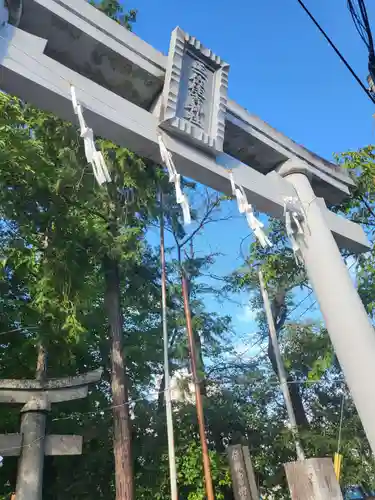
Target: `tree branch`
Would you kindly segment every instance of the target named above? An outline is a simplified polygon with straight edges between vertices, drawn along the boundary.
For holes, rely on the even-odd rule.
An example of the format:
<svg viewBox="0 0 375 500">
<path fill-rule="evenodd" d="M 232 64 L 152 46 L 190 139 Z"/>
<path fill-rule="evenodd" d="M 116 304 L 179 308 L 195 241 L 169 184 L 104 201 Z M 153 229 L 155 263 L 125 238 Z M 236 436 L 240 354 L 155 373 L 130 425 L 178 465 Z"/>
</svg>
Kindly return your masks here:
<svg viewBox="0 0 375 500">
<path fill-rule="evenodd" d="M 360 197 L 362 201 L 366 207 L 369 211 L 371 215 L 375 218 L 375 213 L 367 201 L 362 194 Z"/>
<path fill-rule="evenodd" d="M 219 206 L 220 202 L 220 198 L 218 196 L 214 203 L 208 208 L 206 212 L 198 226 L 193 232 L 180 243 L 178 244 L 182 247 L 185 246 L 188 242 L 192 240 L 196 234 L 200 231 L 207 222 L 210 216 L 215 209 Z"/>
<path fill-rule="evenodd" d="M 91 215 L 94 215 L 102 219 L 108 224 L 110 221 L 109 219 L 99 212 L 96 211 L 82 206 L 80 203 L 74 201 L 67 198 L 66 198 L 64 194 L 60 193 L 60 195 L 67 205 L 71 204 L 79 208 L 85 212 Z"/>
</svg>

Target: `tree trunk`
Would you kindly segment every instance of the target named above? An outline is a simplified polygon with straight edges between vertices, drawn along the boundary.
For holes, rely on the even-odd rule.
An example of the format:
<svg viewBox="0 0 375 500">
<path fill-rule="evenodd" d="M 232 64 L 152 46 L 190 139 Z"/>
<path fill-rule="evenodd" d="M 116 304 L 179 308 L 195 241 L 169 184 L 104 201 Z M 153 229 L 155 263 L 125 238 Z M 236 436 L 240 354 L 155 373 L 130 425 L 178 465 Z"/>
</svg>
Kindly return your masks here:
<svg viewBox="0 0 375 500">
<path fill-rule="evenodd" d="M 298 384 L 297 384 L 292 376 L 288 374 L 287 380 L 292 404 L 295 416 L 297 426 L 306 428 L 309 424 L 304 407 Z M 272 309 L 273 317 L 276 328 L 277 337 L 279 338 L 279 335 L 284 325 L 287 314 L 285 301 L 286 295 L 285 291 L 280 291 L 273 300 L 272 305 Z M 271 339 L 269 336 L 268 345 L 268 356 L 274 372 L 278 377 L 278 372 L 276 360 Z"/>
<path fill-rule="evenodd" d="M 108 317 L 109 325 L 111 336 L 111 369 L 112 373 L 111 384 L 113 403 L 113 441 L 115 465 L 116 500 L 134 500 L 133 469 L 131 447 L 131 424 L 129 412 L 127 378 L 125 372 L 126 367 L 123 350 L 123 320 L 121 308 L 119 266 L 118 262 L 107 256 L 104 260 L 103 264 L 105 279 L 105 305 Z"/>
</svg>

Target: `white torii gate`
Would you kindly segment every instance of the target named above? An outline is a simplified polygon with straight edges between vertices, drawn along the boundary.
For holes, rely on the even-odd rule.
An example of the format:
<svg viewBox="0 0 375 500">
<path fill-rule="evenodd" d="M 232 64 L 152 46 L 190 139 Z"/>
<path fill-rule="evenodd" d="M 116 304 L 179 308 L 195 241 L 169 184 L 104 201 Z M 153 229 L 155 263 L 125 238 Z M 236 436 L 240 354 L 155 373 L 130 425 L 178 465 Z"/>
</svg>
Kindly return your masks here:
<svg viewBox="0 0 375 500">
<path fill-rule="evenodd" d="M 359 253 L 369 250 L 369 243 L 361 227 L 329 211 L 324 203 L 335 204 L 348 195 L 353 182 L 341 168 L 315 155 L 275 130 L 227 97 L 228 65 L 198 41 L 178 28 L 173 32 L 169 54 L 165 56 L 82 0 L 23 0 L 23 13 L 18 26 L 5 26 L 0 33 L 1 89 L 72 122 L 75 115 L 71 103 L 70 85 L 74 86 L 79 100 L 84 108 L 87 123 L 97 134 L 156 162 L 161 163 L 158 136 L 163 129 L 163 139 L 174 160 L 177 172 L 230 195 L 231 190 L 228 167 L 232 168 L 236 184 L 243 187 L 249 202 L 259 210 L 279 219 L 284 218 L 285 199 L 296 198 L 304 234 L 295 234 L 302 257 L 337 355 L 373 451 L 375 453 L 375 401 L 373 383 L 375 379 L 375 338 L 374 331 L 340 254 L 338 246 Z"/>
</svg>

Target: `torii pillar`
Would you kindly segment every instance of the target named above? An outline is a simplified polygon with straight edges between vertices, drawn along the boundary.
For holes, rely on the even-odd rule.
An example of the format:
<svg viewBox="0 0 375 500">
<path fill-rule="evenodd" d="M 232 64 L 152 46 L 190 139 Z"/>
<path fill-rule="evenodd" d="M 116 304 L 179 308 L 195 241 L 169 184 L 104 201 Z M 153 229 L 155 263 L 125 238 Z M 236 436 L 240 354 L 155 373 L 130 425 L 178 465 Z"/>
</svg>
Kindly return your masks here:
<svg viewBox="0 0 375 500">
<path fill-rule="evenodd" d="M 82 437 L 65 435 L 46 435 L 45 431 L 47 415 L 51 408 L 51 404 L 85 398 L 88 393 L 88 385 L 100 381 L 102 370 L 95 370 L 79 376 L 66 378 L 41 380 L 0 380 L 0 403 L 24 403 L 21 413 L 21 429 L 19 434 L 8 434 L 0 435 L 0 456 L 20 456 L 18 468 L 16 495 L 16 500 L 42 500 L 44 456 L 69 455 L 80 455 L 82 451 Z"/>
<path fill-rule="evenodd" d="M 322 199 L 316 196 L 310 181 L 311 175 L 309 167 L 302 160 L 289 160 L 280 169 L 279 173 L 294 186 L 303 210 L 305 219 L 302 224 L 304 233 L 297 236 L 306 271 L 321 311 L 329 335 L 373 452 L 375 454 L 375 427 L 374 423 L 375 407 L 374 387 L 375 373 L 375 330 L 369 319 L 364 306 L 354 286 L 349 272 L 324 216 L 326 208 Z"/>
</svg>

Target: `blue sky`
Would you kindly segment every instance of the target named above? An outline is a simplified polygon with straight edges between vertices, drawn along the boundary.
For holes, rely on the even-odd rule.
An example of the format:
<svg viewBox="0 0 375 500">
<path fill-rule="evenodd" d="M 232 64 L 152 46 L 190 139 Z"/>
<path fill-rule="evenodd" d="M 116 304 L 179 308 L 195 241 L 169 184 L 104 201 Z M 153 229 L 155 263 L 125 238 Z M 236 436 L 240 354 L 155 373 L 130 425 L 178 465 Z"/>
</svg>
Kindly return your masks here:
<svg viewBox="0 0 375 500">
<path fill-rule="evenodd" d="M 295 0 L 233 0 L 229 2 L 222 0 L 191 0 L 187 1 L 157 0 L 127 0 L 126 7 L 139 9 L 138 18 L 133 31 L 163 53 L 167 53 L 171 31 L 177 26 L 195 36 L 230 64 L 229 96 L 296 141 L 323 156 L 331 158 L 333 153 L 361 147 L 375 142 L 375 108 Z M 367 52 L 355 29 L 346 6 L 346 0 L 305 0 L 306 4 L 330 35 L 365 83 L 367 75 Z M 226 256 L 219 259 L 214 271 L 224 274 L 239 265 L 238 255 L 240 240 L 249 233 L 245 220 L 235 219 L 229 223 L 222 222 L 208 228 L 198 241 L 202 251 L 210 247 L 221 250 Z M 255 330 L 251 311 L 228 304 L 224 307 L 209 300 L 208 307 L 232 314 L 238 336 Z M 367 3 L 371 22 L 375 32 L 375 3 L 369 0 Z M 301 307 L 301 313 L 310 305 L 310 298 Z M 244 295 L 240 300 L 245 305 L 248 299 Z M 231 210 L 236 214 L 235 205 Z"/>
<path fill-rule="evenodd" d="M 177 25 L 195 36 L 226 60 L 230 65 L 229 96 L 245 107 L 300 143 L 329 158 L 333 153 L 361 146 L 375 140 L 374 107 L 295 0 L 231 0 L 195 0 L 183 1 L 161 0 L 127 0 L 126 7 L 139 9 L 138 20 L 134 27 L 134 32 L 165 54 L 168 50 L 170 33 Z M 329 33 L 363 80 L 367 77 L 367 54 L 348 13 L 346 0 L 305 0 L 306 4 Z M 368 8 L 374 27 L 375 21 L 375 2 L 367 0 Z"/>
</svg>

